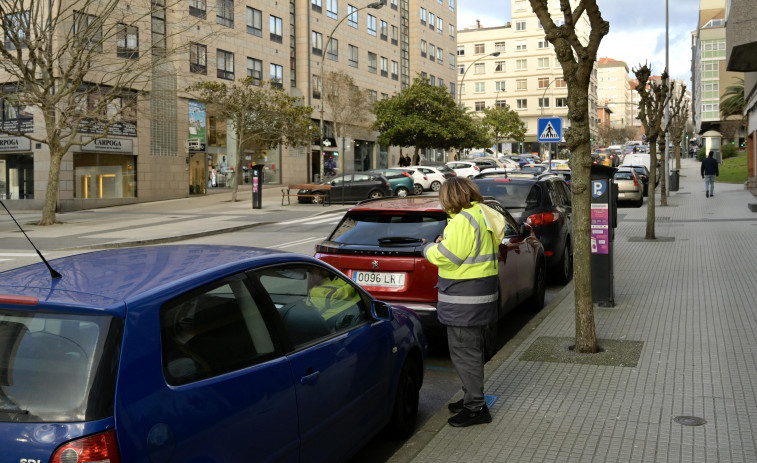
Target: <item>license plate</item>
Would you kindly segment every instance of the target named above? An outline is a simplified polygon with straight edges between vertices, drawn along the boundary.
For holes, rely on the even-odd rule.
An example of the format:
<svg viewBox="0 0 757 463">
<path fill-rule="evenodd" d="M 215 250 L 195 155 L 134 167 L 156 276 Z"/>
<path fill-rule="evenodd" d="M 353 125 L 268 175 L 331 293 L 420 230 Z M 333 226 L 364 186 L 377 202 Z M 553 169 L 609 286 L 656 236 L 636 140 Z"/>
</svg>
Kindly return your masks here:
<svg viewBox="0 0 757 463">
<path fill-rule="evenodd" d="M 353 271 L 352 278 L 355 282 L 361 285 L 379 287 L 397 288 L 404 287 L 405 283 L 405 273 L 370 272 L 362 271 Z"/>
</svg>

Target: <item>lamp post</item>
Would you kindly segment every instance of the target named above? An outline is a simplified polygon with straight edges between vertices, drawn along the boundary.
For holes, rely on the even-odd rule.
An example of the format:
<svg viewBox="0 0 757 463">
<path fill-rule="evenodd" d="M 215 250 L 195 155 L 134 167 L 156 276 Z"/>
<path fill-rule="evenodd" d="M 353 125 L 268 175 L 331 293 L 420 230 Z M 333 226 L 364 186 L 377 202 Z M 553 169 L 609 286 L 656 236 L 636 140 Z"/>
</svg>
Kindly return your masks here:
<svg viewBox="0 0 757 463">
<path fill-rule="evenodd" d="M 462 104 L 462 90 L 464 82 L 465 77 L 469 69 L 475 65 L 479 61 L 485 58 L 490 57 L 498 57 L 500 54 L 500 52 L 494 52 L 487 55 L 482 56 L 475 60 L 468 66 L 464 72 L 462 77 L 459 83 L 458 94 L 458 104 Z"/>
<path fill-rule="evenodd" d="M 362 10 L 367 8 L 374 9 L 380 9 L 385 5 L 380 1 L 368 4 L 362 7 L 358 8 L 350 14 L 346 15 L 339 20 L 333 28 L 327 38 L 320 60 L 320 71 L 321 103 L 320 114 L 319 165 L 323 165 L 324 121 L 325 94 L 324 87 L 324 60 L 334 34 L 338 27 L 342 24 L 344 20 Z M 342 161 L 342 171 L 344 174 L 344 167 Z M 309 162 L 307 166 L 311 166 Z"/>
</svg>

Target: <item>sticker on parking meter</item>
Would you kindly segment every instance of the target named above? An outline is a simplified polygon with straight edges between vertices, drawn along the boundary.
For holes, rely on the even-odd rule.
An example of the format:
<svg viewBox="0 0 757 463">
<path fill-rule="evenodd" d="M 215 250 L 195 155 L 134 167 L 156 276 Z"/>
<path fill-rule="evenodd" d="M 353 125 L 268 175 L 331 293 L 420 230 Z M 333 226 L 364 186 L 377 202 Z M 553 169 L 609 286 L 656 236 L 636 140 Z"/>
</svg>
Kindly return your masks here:
<svg viewBox="0 0 757 463">
<path fill-rule="evenodd" d="M 594 198 L 598 198 L 602 196 L 605 192 L 606 188 L 606 182 L 602 180 L 598 181 L 593 181 L 592 184 L 592 197 Z"/>
<path fill-rule="evenodd" d="M 609 204 L 591 204 L 591 254 L 609 254 Z"/>
</svg>

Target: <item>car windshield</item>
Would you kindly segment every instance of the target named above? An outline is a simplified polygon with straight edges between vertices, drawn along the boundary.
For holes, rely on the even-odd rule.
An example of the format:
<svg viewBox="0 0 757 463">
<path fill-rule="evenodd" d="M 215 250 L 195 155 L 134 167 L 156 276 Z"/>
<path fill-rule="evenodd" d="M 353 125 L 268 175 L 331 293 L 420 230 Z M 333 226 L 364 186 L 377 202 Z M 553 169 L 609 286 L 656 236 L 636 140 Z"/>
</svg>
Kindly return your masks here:
<svg viewBox="0 0 757 463">
<path fill-rule="evenodd" d="M 483 196 L 492 196 L 507 209 L 518 208 L 525 208 L 527 199 L 532 188 L 533 183 L 518 183 L 507 181 L 509 179 L 493 179 L 486 181 L 476 182 L 480 191 Z"/>
<path fill-rule="evenodd" d="M 123 323 L 109 316 L 70 315 L 0 310 L 0 422 L 76 422 L 102 419 L 113 414 L 116 374 Z"/>
<path fill-rule="evenodd" d="M 621 172 L 616 172 L 614 175 L 614 179 L 617 180 L 633 180 L 633 176 L 632 172 L 624 171 L 619 171 Z"/>
<path fill-rule="evenodd" d="M 334 242 L 349 245 L 373 245 L 386 246 L 409 245 L 416 246 L 422 243 L 422 239 L 432 241 L 443 232 L 447 222 L 447 215 L 442 212 L 409 213 L 400 211 L 362 211 L 358 212 L 349 212 L 328 239 Z"/>
</svg>

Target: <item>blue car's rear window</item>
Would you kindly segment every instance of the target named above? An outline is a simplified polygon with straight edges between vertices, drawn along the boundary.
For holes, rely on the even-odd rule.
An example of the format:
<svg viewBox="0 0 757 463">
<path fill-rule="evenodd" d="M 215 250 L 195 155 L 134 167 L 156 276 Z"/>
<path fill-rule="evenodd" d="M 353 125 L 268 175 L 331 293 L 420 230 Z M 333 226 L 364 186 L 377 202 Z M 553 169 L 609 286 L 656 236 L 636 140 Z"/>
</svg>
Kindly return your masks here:
<svg viewBox="0 0 757 463">
<path fill-rule="evenodd" d="M 0 422 L 75 422 L 101 419 L 112 415 L 116 375 L 122 329 L 122 322 L 109 316 L 92 316 L 4 310 L 0 310 Z"/>
</svg>

